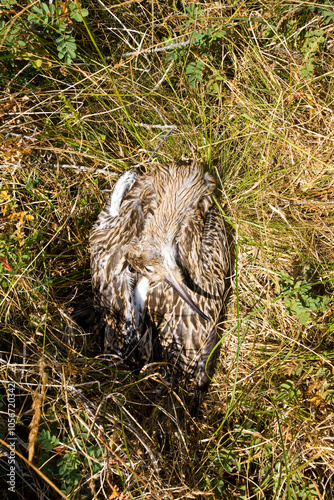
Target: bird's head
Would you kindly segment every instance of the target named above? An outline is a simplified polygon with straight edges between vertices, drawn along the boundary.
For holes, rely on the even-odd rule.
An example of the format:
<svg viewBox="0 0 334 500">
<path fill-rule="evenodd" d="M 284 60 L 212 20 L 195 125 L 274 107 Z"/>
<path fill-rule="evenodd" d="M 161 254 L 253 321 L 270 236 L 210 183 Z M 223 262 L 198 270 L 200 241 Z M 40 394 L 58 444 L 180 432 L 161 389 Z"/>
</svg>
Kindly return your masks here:
<svg viewBox="0 0 334 500">
<path fill-rule="evenodd" d="M 162 245 L 156 245 L 151 241 L 148 246 L 145 241 L 133 246 L 128 253 L 128 264 L 140 274 L 148 279 L 151 284 L 156 284 L 163 281 L 173 288 L 176 292 L 199 316 L 208 321 L 210 320 L 196 305 L 193 301 L 186 287 L 183 282 L 183 278 L 181 270 L 177 263 L 175 246 L 171 244 Z"/>
</svg>

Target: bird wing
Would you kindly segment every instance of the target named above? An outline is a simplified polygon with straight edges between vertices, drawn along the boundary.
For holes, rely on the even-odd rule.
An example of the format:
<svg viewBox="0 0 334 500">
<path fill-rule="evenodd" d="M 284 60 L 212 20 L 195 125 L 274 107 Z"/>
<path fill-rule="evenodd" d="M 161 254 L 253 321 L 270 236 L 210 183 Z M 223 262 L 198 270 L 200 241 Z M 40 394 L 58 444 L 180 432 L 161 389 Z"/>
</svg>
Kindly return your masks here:
<svg viewBox="0 0 334 500">
<path fill-rule="evenodd" d="M 225 227 L 222 218 L 215 205 L 211 204 L 206 211 L 200 203 L 193 217 L 183 225 L 177 237 L 177 244 L 180 263 L 185 279 L 185 283 L 195 294 L 193 299 L 197 306 L 216 323 L 219 317 L 227 288 L 226 280 L 229 276 L 231 267 L 230 258 L 230 251 Z"/>
<path fill-rule="evenodd" d="M 193 215 L 181 228 L 177 236 L 178 257 L 180 266 L 184 274 L 184 281 L 194 302 L 212 321 L 207 321 L 194 312 L 188 304 L 173 290 L 164 283 L 150 290 L 147 297 L 148 313 L 153 324 L 157 325 L 157 338 L 153 347 L 154 351 L 158 353 L 158 359 L 172 363 L 174 367 L 174 373 L 179 373 L 179 380 L 185 379 L 192 380 L 195 388 L 195 399 L 200 398 L 204 394 L 214 370 L 215 361 L 219 352 L 217 348 L 214 354 L 210 355 L 218 341 L 217 324 L 222 320 L 222 313 L 228 287 L 227 283 L 230 273 L 230 267 L 228 241 L 223 221 L 217 209 L 212 203 L 209 207 L 207 198 L 204 205 L 200 203 Z"/>
<path fill-rule="evenodd" d="M 206 212 L 204 218 L 204 223 L 201 240 L 201 254 L 200 258 L 203 266 L 204 279 L 215 285 L 218 294 L 223 298 L 225 297 L 227 288 L 229 288 L 228 284 L 230 279 L 231 267 L 231 252 L 228 235 L 226 229 L 223 219 L 216 206 L 212 205 Z"/>
<path fill-rule="evenodd" d="M 141 279 L 137 272 L 129 268 L 127 260 L 127 248 L 135 239 L 139 239 L 144 227 L 145 217 L 153 198 L 142 194 L 145 189 L 149 192 L 149 187 L 143 181 L 143 177 L 137 177 L 137 171 L 130 170 L 121 176 L 115 185 L 111 196 L 93 228 L 90 239 L 92 283 L 96 304 L 100 312 L 100 325 L 105 327 L 105 351 L 115 353 L 123 358 L 135 359 L 135 352 L 141 337 L 140 327 L 144 324 L 142 320 L 145 313 L 145 308 L 138 294 L 137 286 Z"/>
</svg>

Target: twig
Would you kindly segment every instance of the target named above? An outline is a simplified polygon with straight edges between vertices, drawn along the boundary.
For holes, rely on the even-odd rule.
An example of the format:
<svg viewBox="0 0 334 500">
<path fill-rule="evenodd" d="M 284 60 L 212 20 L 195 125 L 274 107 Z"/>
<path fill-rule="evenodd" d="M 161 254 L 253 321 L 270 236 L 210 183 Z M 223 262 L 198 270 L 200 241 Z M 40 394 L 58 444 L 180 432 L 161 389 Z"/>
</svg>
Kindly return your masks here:
<svg viewBox="0 0 334 500">
<path fill-rule="evenodd" d="M 37 133 L 37 129 L 35 129 L 35 130 L 31 136 L 28 136 L 14 133 L 10 132 L 6 134 L 6 137 L 18 137 L 24 139 L 29 140 L 33 142 L 39 140 L 34 137 Z"/>
<path fill-rule="evenodd" d="M 81 165 L 77 165 L 57 164 L 50 164 L 50 166 L 55 167 L 65 168 L 82 171 L 93 173 L 105 174 L 106 175 L 116 176 L 119 175 L 114 172 L 111 172 L 105 169 L 96 169 L 93 167 L 88 167 Z"/>
<path fill-rule="evenodd" d="M 172 125 L 169 130 L 160 142 L 158 146 L 156 148 L 151 154 L 148 159 L 141 163 L 146 163 L 150 161 L 154 156 L 161 146 L 172 132 L 176 129 L 177 129 L 177 127 L 176 125 Z"/>
<path fill-rule="evenodd" d="M 135 123 L 133 124 L 139 127 L 143 127 L 149 129 L 149 130 L 154 128 L 164 130 L 168 129 L 169 130 L 177 127 L 174 125 L 158 125 L 160 124 L 150 125 L 142 123 Z"/>
<path fill-rule="evenodd" d="M 112 17 L 118 21 L 118 22 L 128 34 L 131 39 L 132 37 L 133 42 L 138 45 L 138 43 L 134 36 L 132 35 L 131 30 L 127 29 L 126 27 L 120 20 L 102 1 L 103 0 L 98 0 L 98 2 L 110 15 Z M 123 40 L 128 46 L 132 48 L 131 44 L 125 39 L 127 38 L 123 38 Z"/>
<path fill-rule="evenodd" d="M 118 176 L 118 174 L 114 172 L 111 172 L 105 169 L 96 169 L 93 167 L 87 167 L 83 165 L 77 165 L 57 164 L 46 164 L 49 166 L 56 168 L 61 168 L 70 169 L 94 173 L 102 174 L 110 176 Z M 15 164 L 11 163 L 13 164 L 0 164 L 0 169 L 2 168 L 6 168 L 10 166 L 15 167 L 19 167 L 22 165 Z"/>
<path fill-rule="evenodd" d="M 334 204 L 334 200 L 326 201 L 308 200 L 292 200 L 286 199 L 286 200 L 289 204 L 296 205 L 307 205 L 309 204 L 321 206 L 332 205 Z"/>
<path fill-rule="evenodd" d="M 174 61 L 171 61 L 170 65 L 168 67 L 165 71 L 163 76 L 159 81 L 153 88 L 153 91 L 156 91 L 160 86 L 166 78 L 168 73 L 172 67 L 174 63 Z"/>
<path fill-rule="evenodd" d="M 150 48 L 139 51 L 129 52 L 125 53 L 124 56 L 127 57 L 135 55 L 139 55 L 148 53 L 153 54 L 151 53 L 163 52 L 176 48 L 187 46 L 192 41 L 189 39 L 183 42 L 179 42 L 168 45 L 162 47 Z"/>
</svg>

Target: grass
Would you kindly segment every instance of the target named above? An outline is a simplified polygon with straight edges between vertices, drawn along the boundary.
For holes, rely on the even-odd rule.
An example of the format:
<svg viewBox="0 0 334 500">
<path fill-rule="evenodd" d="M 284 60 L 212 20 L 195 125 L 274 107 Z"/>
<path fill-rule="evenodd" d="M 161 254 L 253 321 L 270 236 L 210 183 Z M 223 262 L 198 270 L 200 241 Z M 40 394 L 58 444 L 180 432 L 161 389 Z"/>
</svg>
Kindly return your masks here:
<svg viewBox="0 0 334 500">
<path fill-rule="evenodd" d="M 0 476 L 4 484 L 2 498 L 10 497 L 6 475 L 10 466 L 10 403 L 15 399 L 15 448 L 18 453 L 15 474 L 16 499 L 42 498 L 177 499 L 332 499 L 334 495 L 334 426 L 333 193 L 334 10 L 329 2 L 279 1 L 178 3 L 145 1 L 110 5 L 101 1 L 81 3 L 88 12 L 80 22 L 70 17 L 67 1 L 61 7 L 62 19 L 75 41 L 75 57 L 59 59 L 57 23 L 50 15 L 45 24 L 28 22 L 29 3 L 2 1 L 0 99 L 0 227 L 0 339 L 1 359 Z M 219 364 L 199 419 L 179 418 L 179 394 L 170 395 L 173 405 L 167 411 L 159 397 L 159 378 L 154 369 L 139 377 L 106 365 L 96 338 L 72 317 L 89 296 L 90 277 L 88 243 L 89 232 L 118 175 L 127 168 L 144 162 L 160 144 L 153 161 L 198 160 L 217 177 L 217 202 L 226 221 L 234 228 L 236 239 L 236 271 L 226 321 L 222 327 L 222 349 Z"/>
</svg>

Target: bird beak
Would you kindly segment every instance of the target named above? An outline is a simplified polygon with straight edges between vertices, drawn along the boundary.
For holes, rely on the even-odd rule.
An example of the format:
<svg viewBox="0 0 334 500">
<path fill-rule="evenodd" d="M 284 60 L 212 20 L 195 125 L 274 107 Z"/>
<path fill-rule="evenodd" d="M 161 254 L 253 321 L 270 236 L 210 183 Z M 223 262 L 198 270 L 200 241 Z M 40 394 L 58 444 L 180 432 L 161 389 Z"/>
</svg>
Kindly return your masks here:
<svg viewBox="0 0 334 500">
<path fill-rule="evenodd" d="M 199 316 L 208 321 L 210 321 L 210 319 L 195 305 L 186 288 L 178 282 L 172 272 L 169 272 L 169 273 L 168 277 L 165 277 L 165 282 L 167 282 L 178 294 Z"/>
</svg>

